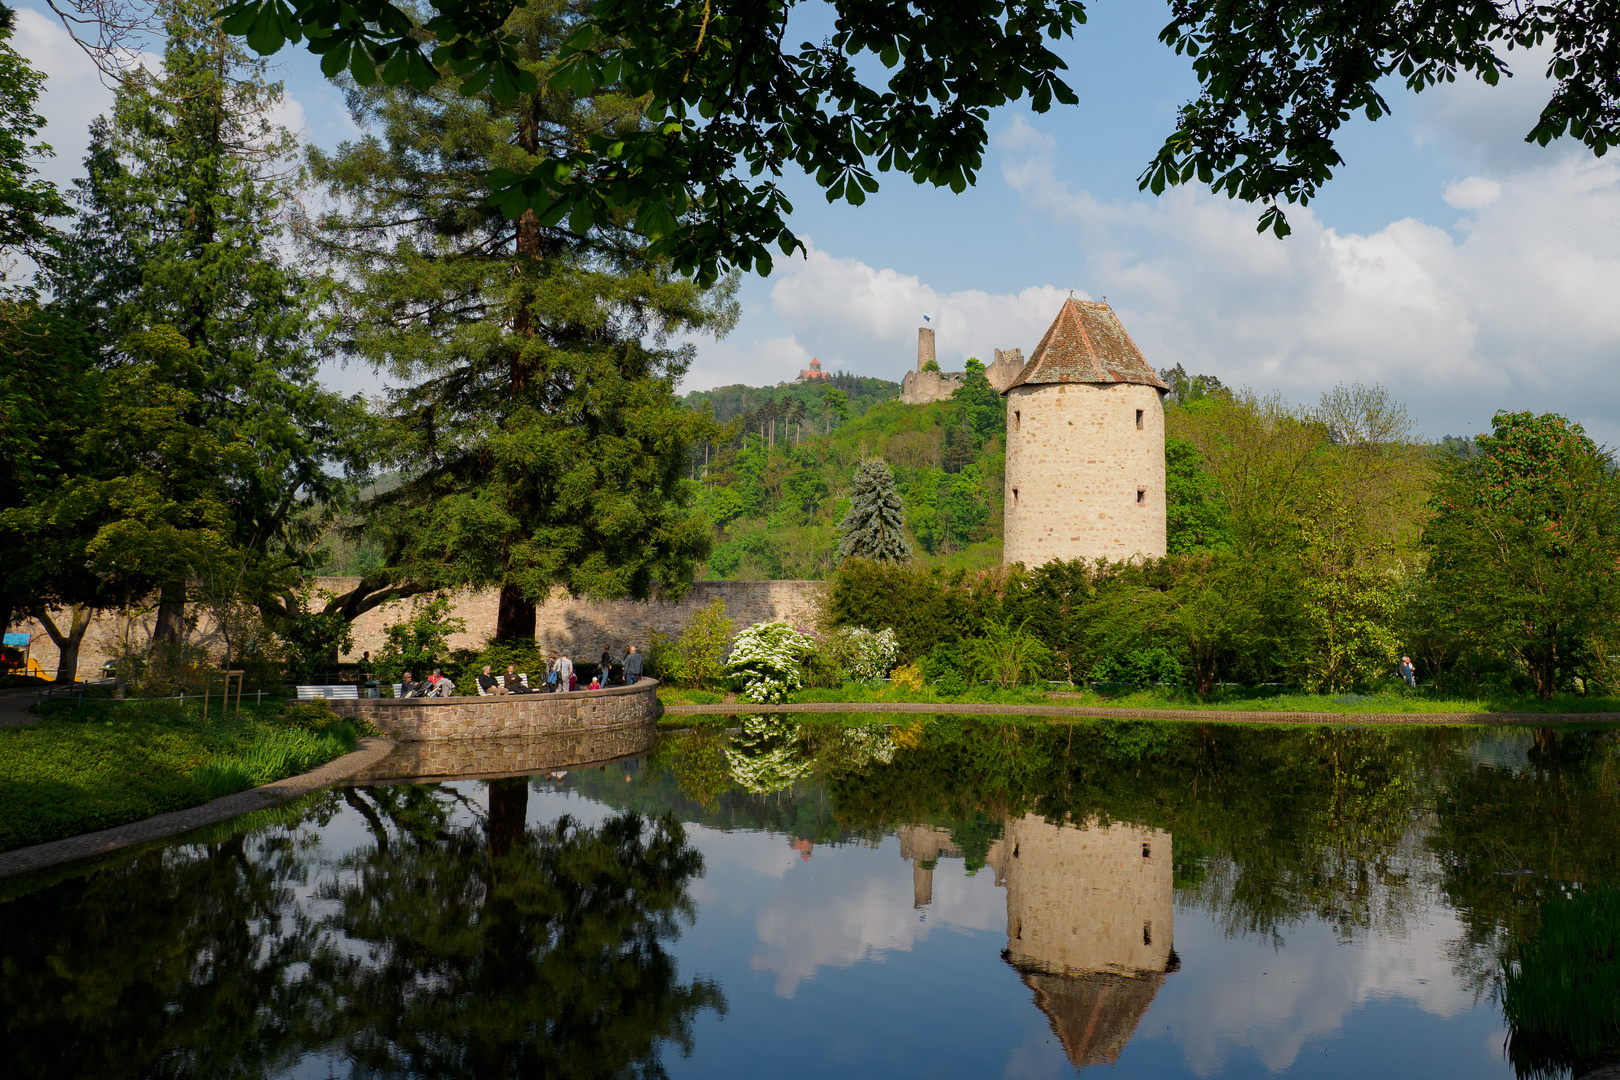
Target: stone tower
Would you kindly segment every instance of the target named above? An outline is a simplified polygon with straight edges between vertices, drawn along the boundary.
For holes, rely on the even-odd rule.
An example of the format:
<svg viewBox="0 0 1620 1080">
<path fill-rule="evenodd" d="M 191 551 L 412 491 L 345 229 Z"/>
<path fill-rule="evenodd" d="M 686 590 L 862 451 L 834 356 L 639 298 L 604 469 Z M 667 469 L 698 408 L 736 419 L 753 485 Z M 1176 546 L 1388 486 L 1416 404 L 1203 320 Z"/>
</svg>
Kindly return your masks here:
<svg viewBox="0 0 1620 1080">
<path fill-rule="evenodd" d="M 1033 568 L 1054 560 L 1091 559 L 1129 560 L 1164 556 L 1167 548 L 1163 398 L 1166 388 L 1106 303 L 1068 299 L 1023 369 L 1003 392 L 1007 399 L 1007 436 L 1005 473 L 1004 562 Z"/>
</svg>

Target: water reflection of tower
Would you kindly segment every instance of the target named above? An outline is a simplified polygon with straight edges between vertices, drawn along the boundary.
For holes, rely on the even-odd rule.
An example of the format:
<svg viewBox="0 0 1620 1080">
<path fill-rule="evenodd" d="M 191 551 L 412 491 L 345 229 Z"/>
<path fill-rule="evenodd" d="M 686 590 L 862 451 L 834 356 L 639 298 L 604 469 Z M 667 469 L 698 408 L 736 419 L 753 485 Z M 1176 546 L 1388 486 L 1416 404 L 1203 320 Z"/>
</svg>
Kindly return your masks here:
<svg viewBox="0 0 1620 1080">
<path fill-rule="evenodd" d="M 1021 975 L 1075 1067 L 1116 1062 L 1168 972 L 1179 966 L 1173 948 L 1173 894 L 1170 833 L 1121 824 L 1054 825 L 1033 814 L 1005 824 L 1002 838 L 991 847 L 987 861 L 1007 890 L 1008 946 L 1003 956 Z M 913 863 L 914 903 L 920 908 L 932 902 L 932 869 L 939 858 L 961 855 L 948 833 L 925 825 L 900 828 L 901 854 Z"/>
</svg>

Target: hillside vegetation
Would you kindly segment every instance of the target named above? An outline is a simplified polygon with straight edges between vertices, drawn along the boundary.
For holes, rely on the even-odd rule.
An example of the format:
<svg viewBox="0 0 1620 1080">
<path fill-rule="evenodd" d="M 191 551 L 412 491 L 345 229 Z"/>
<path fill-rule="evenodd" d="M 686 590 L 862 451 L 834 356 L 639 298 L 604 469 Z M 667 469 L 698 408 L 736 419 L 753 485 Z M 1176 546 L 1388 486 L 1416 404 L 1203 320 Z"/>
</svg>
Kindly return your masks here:
<svg viewBox="0 0 1620 1080">
<path fill-rule="evenodd" d="M 895 382 L 839 375 L 825 381 L 766 388 L 731 386 L 686 396 L 687 404 L 728 423 L 729 441 L 698 446 L 689 472 L 699 488 L 697 507 L 715 527 L 715 546 L 700 575 L 706 579 L 826 578 L 833 572 L 839 522 L 848 510 L 848 486 L 861 459 L 877 455 L 891 464 L 904 500 L 909 535 L 923 565 L 982 569 L 999 564 L 1001 547 L 1004 404 L 983 376 L 983 364 L 969 360 L 970 377 L 952 400 L 921 406 L 900 404 Z"/>
</svg>

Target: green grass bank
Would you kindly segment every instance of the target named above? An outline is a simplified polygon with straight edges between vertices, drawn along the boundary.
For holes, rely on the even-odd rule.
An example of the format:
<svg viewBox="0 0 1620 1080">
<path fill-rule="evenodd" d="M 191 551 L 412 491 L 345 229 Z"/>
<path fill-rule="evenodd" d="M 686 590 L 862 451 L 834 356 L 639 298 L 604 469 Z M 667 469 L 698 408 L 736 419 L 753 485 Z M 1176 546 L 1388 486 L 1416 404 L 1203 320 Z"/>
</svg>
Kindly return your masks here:
<svg viewBox="0 0 1620 1080">
<path fill-rule="evenodd" d="M 1482 696 L 1477 694 L 1385 689 L 1373 693 L 1312 694 L 1281 687 L 1221 687 L 1206 696 L 1171 688 L 1065 690 L 1031 686 L 1006 689 L 978 685 L 959 695 L 941 693 L 928 686 L 916 691 L 894 683 L 848 683 L 841 687 L 809 688 L 790 694 L 789 703 L 849 703 L 853 704 L 910 703 L 1028 705 L 1066 705 L 1097 708 L 1344 714 L 1444 714 L 1467 713 L 1549 714 L 1620 712 L 1620 697 L 1560 693 L 1546 703 L 1531 695 Z M 659 686 L 659 699 L 666 704 L 720 704 L 727 695 L 717 692 Z"/>
<path fill-rule="evenodd" d="M 222 716 L 217 704 L 204 722 L 201 707 L 165 701 L 46 702 L 38 725 L 0 730 L 0 851 L 129 823 L 160 813 L 188 808 L 221 796 L 311 770 L 352 750 L 361 734 L 351 722 L 334 718 L 324 706 L 268 705 Z"/>
</svg>

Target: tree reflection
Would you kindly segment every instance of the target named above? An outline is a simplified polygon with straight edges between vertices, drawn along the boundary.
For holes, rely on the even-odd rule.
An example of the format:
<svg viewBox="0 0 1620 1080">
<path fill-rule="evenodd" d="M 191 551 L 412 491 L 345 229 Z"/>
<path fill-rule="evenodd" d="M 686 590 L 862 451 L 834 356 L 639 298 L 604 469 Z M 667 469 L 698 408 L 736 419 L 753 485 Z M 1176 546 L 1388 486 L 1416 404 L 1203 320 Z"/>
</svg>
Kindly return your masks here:
<svg viewBox="0 0 1620 1080">
<path fill-rule="evenodd" d="M 151 848 L 112 868 L 59 882 L 0 905 L 0 1077 L 255 1077 L 285 1069 L 303 1054 L 321 1017 L 321 1001 L 304 990 L 325 973 L 316 927 L 294 904 L 295 889 L 307 881 L 307 852 L 297 833 L 274 829 L 180 847 Z M 328 819 L 335 803 L 324 797 L 309 812 L 317 822 Z"/>
<path fill-rule="evenodd" d="M 694 912 L 686 888 L 703 864 L 676 820 L 620 813 L 593 829 L 563 817 L 549 826 L 526 827 L 527 780 L 493 781 L 483 826 L 434 831 L 426 837 L 379 804 L 378 814 L 397 821 L 392 844 L 376 843 L 349 856 L 322 895 L 339 906 L 330 926 L 341 932 L 346 952 L 363 942 L 365 958 L 346 960 L 336 981 L 341 1050 L 365 1075 L 457 1077 L 554 1076 L 578 1077 L 661 1076 L 660 1048 L 666 1042 L 689 1052 L 693 1020 L 704 1007 L 725 1011 L 719 987 L 703 979 L 683 983 L 663 945 Z"/>
<path fill-rule="evenodd" d="M 273 829 L 202 843 L 154 848 L 114 867 L 80 875 L 0 905 L 0 1077 L 239 1077 L 282 1075 L 313 1054 L 359 1076 L 506 1077 L 659 1077 L 664 1043 L 689 1052 L 694 1020 L 703 1008 L 726 1009 L 720 989 L 708 980 L 681 981 L 665 945 L 694 910 L 687 889 L 703 864 L 676 820 L 622 813 L 591 829 L 565 817 L 548 826 L 527 826 L 528 781 L 493 781 L 486 811 L 452 788 L 416 784 L 326 794 L 305 828 Z M 322 860 L 319 829 L 345 802 L 361 816 L 372 839 L 333 865 Z M 308 885 L 318 875 L 320 902 L 310 905 Z"/>
</svg>

